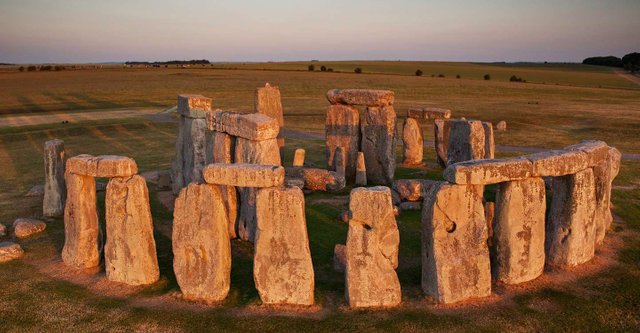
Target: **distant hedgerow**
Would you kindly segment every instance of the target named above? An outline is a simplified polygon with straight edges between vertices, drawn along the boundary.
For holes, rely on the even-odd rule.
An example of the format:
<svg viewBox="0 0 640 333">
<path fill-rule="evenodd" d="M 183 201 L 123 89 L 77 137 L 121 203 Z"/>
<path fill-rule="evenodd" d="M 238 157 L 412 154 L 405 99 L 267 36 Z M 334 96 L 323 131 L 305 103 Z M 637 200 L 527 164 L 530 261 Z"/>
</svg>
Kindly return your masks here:
<svg viewBox="0 0 640 333">
<path fill-rule="evenodd" d="M 417 69 L 415 73 L 416 76 L 422 76 L 423 74 L 422 70 L 418 69 Z"/>
</svg>

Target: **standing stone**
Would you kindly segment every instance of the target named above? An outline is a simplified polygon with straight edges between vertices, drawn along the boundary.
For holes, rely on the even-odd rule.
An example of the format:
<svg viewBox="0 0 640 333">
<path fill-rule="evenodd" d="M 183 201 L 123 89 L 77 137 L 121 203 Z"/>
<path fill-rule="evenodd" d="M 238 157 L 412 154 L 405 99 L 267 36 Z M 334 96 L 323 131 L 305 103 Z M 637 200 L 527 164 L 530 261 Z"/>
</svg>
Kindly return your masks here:
<svg viewBox="0 0 640 333">
<path fill-rule="evenodd" d="M 485 158 L 485 146 L 486 142 L 485 137 L 485 130 L 481 121 L 453 120 L 449 122 L 451 126 L 447 151 L 447 165 L 465 161 L 483 159 Z"/>
<path fill-rule="evenodd" d="M 347 301 L 350 307 L 389 307 L 398 305 L 401 301 L 401 287 L 395 270 L 398 264 L 399 233 L 395 219 L 390 189 L 386 187 L 377 186 L 369 188 L 356 188 L 351 191 L 349 207 L 352 215 L 349 225 L 346 247 L 346 286 L 345 291 Z"/>
<path fill-rule="evenodd" d="M 256 288 L 263 303 L 270 304 L 312 305 L 314 301 L 314 272 L 312 263 L 306 226 L 304 195 L 298 187 L 259 189 L 256 200 L 257 210 L 257 228 L 255 242 L 254 269 L 254 279 Z"/>
<path fill-rule="evenodd" d="M 361 148 L 364 154 L 367 168 L 367 180 L 369 184 L 386 185 L 391 185 L 394 177 L 396 163 L 395 159 L 396 133 L 396 114 L 392 106 L 384 107 L 369 107 L 365 110 L 363 119 L 361 124 L 362 130 Z"/>
<path fill-rule="evenodd" d="M 442 167 L 447 167 L 447 151 L 450 133 L 451 128 L 449 119 L 434 119 L 434 140 L 435 144 L 436 156 L 438 164 Z"/>
<path fill-rule="evenodd" d="M 144 285 L 156 282 L 159 278 L 159 272 L 155 242 L 153 234 L 153 222 L 149 204 L 148 190 L 145 179 L 141 176 L 135 175 L 127 178 L 112 178 L 107 185 L 105 202 L 106 210 L 106 241 L 104 249 L 105 255 L 105 272 L 108 280 L 125 283 L 131 285 Z"/>
<path fill-rule="evenodd" d="M 367 185 L 367 181 L 366 168 L 364 154 L 363 152 L 358 152 L 357 159 L 356 173 L 355 180 L 355 184 L 359 186 L 365 186 Z"/>
<path fill-rule="evenodd" d="M 72 174 L 67 171 L 65 174 L 65 179 L 67 190 L 67 197 L 64 216 L 65 234 L 65 241 L 62 253 L 62 258 L 65 264 L 77 268 L 90 268 L 98 266 L 100 261 L 98 246 L 98 239 L 99 229 L 96 205 L 96 187 L 94 177 Z"/>
<path fill-rule="evenodd" d="M 185 299 L 209 302 L 217 302 L 226 299 L 230 286 L 231 258 L 231 248 L 227 228 L 229 224 L 220 187 L 208 184 L 191 184 L 182 190 L 175 203 L 172 240 L 172 246 L 174 258 L 173 267 L 178 284 Z"/>
<path fill-rule="evenodd" d="M 485 223 L 487 226 L 488 234 L 487 245 L 489 246 L 490 250 L 494 243 L 493 240 L 493 225 L 495 218 L 495 203 L 493 202 L 485 202 L 484 206 L 485 218 Z"/>
<path fill-rule="evenodd" d="M 207 145 L 211 138 L 211 133 L 207 128 L 207 119 L 180 117 L 179 125 L 180 127 L 178 137 L 176 144 L 176 157 L 172 169 L 173 191 L 176 196 L 182 188 L 192 182 L 203 183 L 202 174 L 202 168 L 206 165 L 207 157 Z"/>
<path fill-rule="evenodd" d="M 484 130 L 485 142 L 484 155 L 484 159 L 495 159 L 495 146 L 493 126 L 491 122 L 481 122 Z"/>
<path fill-rule="evenodd" d="M 64 210 L 66 195 L 66 188 L 64 179 L 65 163 L 64 141 L 56 139 L 45 142 L 44 149 L 44 156 L 45 178 L 43 205 L 43 215 L 50 217 L 58 217 L 64 215 Z"/>
<path fill-rule="evenodd" d="M 593 258 L 594 254 L 596 231 L 595 224 L 596 194 L 594 175 L 592 169 L 586 169 L 574 174 L 553 178 L 553 192 L 551 206 L 546 225 L 546 235 L 545 246 L 548 263 L 558 266 L 576 266 L 586 262 Z"/>
<path fill-rule="evenodd" d="M 413 118 L 406 118 L 404 122 L 403 131 L 403 164 L 408 165 L 420 165 L 423 161 L 423 141 L 422 130 L 418 121 Z"/>
<path fill-rule="evenodd" d="M 277 120 L 280 128 L 284 127 L 283 109 L 282 107 L 280 91 L 278 87 L 273 87 L 266 83 L 264 87 L 257 88 L 255 93 L 254 106 L 255 112 L 267 115 L 268 116 Z M 278 144 L 282 155 L 285 142 L 285 140 L 281 132 L 277 136 Z M 283 158 L 281 154 L 281 159 Z"/>
<path fill-rule="evenodd" d="M 342 177 L 346 177 L 346 159 L 345 161 L 346 153 L 344 147 L 337 146 L 334 155 L 334 170 L 336 174 Z"/>
<path fill-rule="evenodd" d="M 304 166 L 305 156 L 305 150 L 303 149 L 296 149 L 294 153 L 294 156 L 292 166 L 296 167 L 300 167 Z"/>
<path fill-rule="evenodd" d="M 254 141 L 238 137 L 236 140 L 235 159 L 235 163 L 242 163 L 266 165 L 281 165 L 281 161 L 277 142 L 276 138 L 262 141 Z M 255 237 L 256 219 L 256 201 L 255 197 L 256 193 L 256 189 L 251 187 L 238 187 L 238 191 L 240 199 L 240 208 L 238 218 L 238 235 L 241 239 L 253 242 Z"/>
<path fill-rule="evenodd" d="M 491 252 L 493 276 L 495 280 L 508 284 L 516 284 L 533 280 L 543 273 L 545 262 L 544 245 L 546 199 L 544 182 L 542 178 L 529 178 L 524 180 L 505 182 L 498 185 L 496 196 L 496 213 L 493 225 L 493 235 Z"/>
<path fill-rule="evenodd" d="M 346 259 L 346 245 L 340 244 L 336 244 L 334 248 L 333 267 L 335 271 L 339 272 L 343 272 L 345 271 Z"/>
<path fill-rule="evenodd" d="M 604 159 L 593 168 L 596 188 L 596 211 L 595 215 L 596 235 L 596 245 L 601 245 L 612 223 L 613 219 L 611 211 L 611 195 L 612 183 L 618 173 L 620 160 L 620 152 L 615 148 L 610 148 L 606 158 Z"/>
<path fill-rule="evenodd" d="M 482 200 L 483 186 L 469 185 L 456 185 L 443 183 L 432 189 L 423 204 L 422 221 L 422 288 L 425 293 L 441 303 L 452 303 L 476 297 L 484 297 L 491 295 L 491 275 L 489 255 L 487 244 L 487 231 Z"/>
<path fill-rule="evenodd" d="M 345 151 L 346 177 L 348 182 L 354 182 L 357 156 L 360 146 L 360 120 L 358 110 L 354 107 L 342 105 L 331 105 L 328 110 L 326 116 L 325 128 L 326 140 L 326 157 L 328 169 L 334 169 L 334 154 L 337 147 L 343 147 Z"/>
<path fill-rule="evenodd" d="M 207 165 L 214 163 L 232 163 L 235 149 L 235 137 L 225 133 L 214 131 L 208 141 L 207 154 Z M 235 186 L 220 186 L 220 189 L 228 215 L 229 221 L 229 235 L 231 239 L 237 238 L 237 226 L 238 206 L 237 191 Z"/>
</svg>

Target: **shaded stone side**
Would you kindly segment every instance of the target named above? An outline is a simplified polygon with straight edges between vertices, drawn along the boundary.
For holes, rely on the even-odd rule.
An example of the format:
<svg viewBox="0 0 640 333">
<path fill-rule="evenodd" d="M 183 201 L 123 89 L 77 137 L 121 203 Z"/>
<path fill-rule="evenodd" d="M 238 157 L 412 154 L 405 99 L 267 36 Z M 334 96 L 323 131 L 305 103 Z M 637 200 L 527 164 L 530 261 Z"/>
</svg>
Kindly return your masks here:
<svg viewBox="0 0 640 333">
<path fill-rule="evenodd" d="M 206 164 L 217 163 L 233 163 L 234 152 L 235 144 L 235 137 L 225 133 L 221 132 L 214 132 L 210 134 L 210 140 L 207 141 L 206 154 Z"/>
<path fill-rule="evenodd" d="M 212 134 L 207 128 L 207 123 L 206 119 L 197 119 L 181 117 L 179 124 L 180 128 L 176 145 L 176 156 L 172 169 L 173 191 L 176 196 L 182 188 L 192 182 L 203 183 L 202 171 L 207 161 L 207 146 Z"/>
<path fill-rule="evenodd" d="M 229 224 L 222 195 L 218 186 L 207 184 L 191 184 L 182 190 L 175 202 L 172 241 L 172 246 L 174 258 L 173 267 L 178 284 L 185 299 L 209 302 L 217 302 L 226 299 L 230 286 L 231 260 L 231 247 L 227 229 Z"/>
<path fill-rule="evenodd" d="M 548 263 L 557 266 L 575 266 L 586 262 L 592 259 L 594 255 L 596 229 L 595 225 L 596 193 L 593 169 L 586 169 L 575 174 L 553 178 L 553 191 L 551 205 L 546 224 L 546 233 L 545 248 Z"/>
<path fill-rule="evenodd" d="M 298 187 L 260 189 L 257 194 L 256 202 L 257 208 L 257 228 L 255 242 L 254 269 L 254 281 L 262 302 L 266 304 L 279 304 L 310 305 L 314 304 L 314 272 L 312 263 L 306 226 L 304 195 Z"/>
<path fill-rule="evenodd" d="M 481 121 L 454 120 L 450 120 L 450 127 L 451 125 L 447 150 L 447 164 L 449 165 L 460 162 L 472 160 L 485 159 L 485 130 Z"/>
<path fill-rule="evenodd" d="M 356 171 L 355 182 L 356 185 L 363 186 L 367 185 L 366 167 L 365 162 L 364 153 L 362 152 L 358 152 L 357 159 Z"/>
<path fill-rule="evenodd" d="M 435 144 L 436 156 L 438 164 L 442 167 L 446 167 L 447 165 L 448 144 L 451 126 L 450 125 L 450 120 L 446 119 L 435 119 L 434 122 L 434 140 Z"/>
<path fill-rule="evenodd" d="M 396 164 L 395 156 L 396 136 L 396 115 L 395 110 L 390 106 L 385 107 L 369 107 L 365 110 L 361 125 L 362 138 L 361 139 L 361 149 L 364 154 L 367 173 L 367 183 L 375 185 L 390 185 L 393 181 Z"/>
<path fill-rule="evenodd" d="M 67 189 L 67 198 L 64 215 L 65 237 L 65 241 L 62 253 L 62 259 L 66 265 L 78 268 L 87 268 L 98 267 L 100 260 L 98 245 L 98 239 L 99 229 L 96 205 L 96 186 L 94 178 L 89 176 L 76 175 L 66 172 L 65 177 Z"/>
<path fill-rule="evenodd" d="M 159 279 L 159 272 L 155 242 L 153 234 L 153 222 L 149 204 L 148 190 L 145 179 L 141 176 L 136 175 L 128 178 L 112 178 L 107 185 L 105 202 L 106 210 L 106 241 L 104 249 L 105 253 L 105 272 L 108 280 L 125 283 L 131 285 L 142 285 L 154 283 Z"/>
<path fill-rule="evenodd" d="M 325 124 L 326 146 L 325 152 L 327 163 L 327 168 L 332 170 L 335 169 L 334 162 L 334 155 L 337 147 L 344 147 L 344 154 L 346 169 L 346 178 L 348 182 L 353 182 L 355 178 L 357 155 L 360 148 L 360 120 L 359 111 L 353 107 L 341 105 L 331 105 L 327 111 Z"/>
<path fill-rule="evenodd" d="M 495 147 L 494 132 L 492 123 L 488 122 L 482 122 L 485 138 L 484 159 L 491 159 L 495 158 Z"/>
<path fill-rule="evenodd" d="M 487 231 L 482 200 L 483 186 L 465 185 L 455 185 L 443 183 L 432 189 L 423 204 L 422 221 L 422 288 L 425 293 L 441 303 L 452 303 L 476 297 L 484 297 L 491 295 L 491 275 L 489 255 L 487 244 Z"/>
<path fill-rule="evenodd" d="M 420 165 L 423 161 L 423 142 L 422 129 L 418 121 L 413 118 L 406 118 L 404 122 L 402 139 L 403 141 L 403 164 L 408 165 Z"/>
<path fill-rule="evenodd" d="M 491 254 L 493 278 L 507 284 L 517 284 L 535 279 L 543 273 L 545 262 L 544 243 L 546 198 L 544 182 L 542 178 L 528 178 L 530 179 L 500 183 L 497 188 Z"/>
<path fill-rule="evenodd" d="M 45 142 L 44 147 L 44 158 L 45 178 L 43 204 L 43 215 L 50 217 L 58 217 L 64 215 L 64 210 L 66 195 L 66 187 L 64 178 L 65 168 L 65 160 L 64 141 L 57 139 Z"/>
</svg>

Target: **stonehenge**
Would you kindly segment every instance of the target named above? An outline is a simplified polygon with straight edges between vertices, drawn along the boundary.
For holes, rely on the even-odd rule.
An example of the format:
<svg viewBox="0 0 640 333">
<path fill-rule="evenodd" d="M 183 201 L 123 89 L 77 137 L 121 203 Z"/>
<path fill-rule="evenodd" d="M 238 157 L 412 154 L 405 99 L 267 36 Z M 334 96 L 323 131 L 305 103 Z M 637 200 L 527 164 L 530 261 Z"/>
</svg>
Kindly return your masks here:
<svg viewBox="0 0 640 333">
<path fill-rule="evenodd" d="M 396 136 L 396 114 L 393 106 L 376 107 L 370 106 L 366 108 L 361 124 L 361 130 L 362 134 L 361 143 L 361 149 L 364 154 L 367 171 L 367 183 L 375 185 L 391 185 L 394 177 L 396 164 L 395 158 Z"/>
<path fill-rule="evenodd" d="M 280 91 L 278 87 L 273 87 L 267 82 L 264 87 L 257 88 L 255 92 L 254 107 L 255 113 L 263 114 L 277 120 L 279 126 L 281 129 L 284 125 L 283 109 L 282 107 Z M 283 150 L 285 142 L 281 132 L 277 135 L 278 145 L 280 149 L 281 159 L 283 159 Z"/>
<path fill-rule="evenodd" d="M 406 118 L 403 127 L 403 133 L 402 137 L 403 141 L 403 165 L 420 165 L 423 161 L 423 141 L 422 130 L 417 120 L 413 118 Z"/>
<path fill-rule="evenodd" d="M 64 178 L 65 168 L 65 160 L 64 141 L 57 139 L 48 141 L 44 143 L 44 157 L 45 179 L 43 205 L 43 215 L 49 217 L 59 217 L 63 215 L 66 196 L 66 187 Z"/>
<path fill-rule="evenodd" d="M 326 153 L 327 167 L 330 169 L 335 169 L 333 159 L 337 147 L 343 147 L 345 154 L 343 157 L 346 165 L 346 177 L 349 182 L 353 182 L 355 178 L 357 160 L 360 149 L 360 119 L 359 112 L 355 107 L 346 105 L 331 105 L 327 112 L 325 125 L 326 143 Z"/>
</svg>

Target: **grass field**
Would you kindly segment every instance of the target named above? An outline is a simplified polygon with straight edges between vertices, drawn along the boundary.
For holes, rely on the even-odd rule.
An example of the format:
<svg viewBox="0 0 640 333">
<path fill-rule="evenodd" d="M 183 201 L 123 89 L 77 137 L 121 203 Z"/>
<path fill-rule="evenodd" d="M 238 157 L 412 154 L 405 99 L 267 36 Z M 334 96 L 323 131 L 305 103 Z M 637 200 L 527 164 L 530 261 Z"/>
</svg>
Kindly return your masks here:
<svg viewBox="0 0 640 333">
<path fill-rule="evenodd" d="M 176 299 L 177 285 L 171 269 L 171 213 L 161 205 L 154 183 L 149 186 L 162 279 L 155 285 L 138 289 L 106 282 L 103 275 L 80 274 L 63 268 L 59 255 L 64 240 L 62 219 L 53 220 L 42 235 L 20 242 L 27 252 L 24 259 L 0 265 L 0 331 L 248 331 L 427 331 L 638 331 L 640 325 L 640 162 L 625 161 L 614 185 L 613 201 L 617 222 L 594 262 L 570 273 L 550 272 L 536 281 L 518 287 L 495 286 L 494 295 L 487 300 L 451 307 L 432 305 L 420 291 L 420 212 L 403 213 L 398 219 L 401 235 L 399 276 L 403 287 L 403 306 L 389 311 L 348 311 L 343 299 L 344 287 L 343 276 L 331 270 L 333 246 L 346 240 L 346 227 L 334 217 L 346 207 L 349 188 L 337 194 L 314 193 L 306 196 L 306 217 L 315 272 L 317 311 L 299 313 L 262 307 L 253 284 L 251 263 L 252 247 L 244 242 L 233 241 L 232 289 L 227 300 L 219 306 L 196 305 Z M 412 105 L 450 106 L 457 116 L 475 117 L 494 121 L 506 119 L 510 130 L 497 136 L 496 143 L 556 148 L 583 138 L 603 139 L 626 152 L 640 152 L 637 144 L 640 133 L 640 90 L 627 88 L 599 88 L 513 83 L 497 80 L 437 78 L 379 74 L 323 73 L 288 71 L 189 69 L 105 69 L 96 71 L 44 73 L 0 73 L 0 118 L 25 113 L 44 114 L 74 110 L 139 107 L 166 108 L 173 105 L 179 92 L 201 93 L 214 98 L 214 105 L 228 110 L 251 111 L 254 88 L 267 81 L 281 86 L 288 128 L 321 132 L 327 103 L 322 94 L 332 87 L 389 88 L 395 90 L 399 114 Z M 63 138 L 69 157 L 80 153 L 125 155 L 135 158 L 142 172 L 169 169 L 173 157 L 177 126 L 170 122 L 154 122 L 143 117 L 7 128 L 0 128 L 0 223 L 10 225 L 16 217 L 41 216 L 41 200 L 23 197 L 30 187 L 43 181 L 42 142 L 52 138 Z M 307 161 L 323 166 L 323 143 L 319 140 L 287 140 L 287 166 L 296 147 L 307 148 Z M 442 170 L 432 167 L 428 170 L 398 169 L 397 177 L 439 179 Z M 602 75 L 615 82 L 617 74 L 598 69 L 591 74 L 596 81 Z M 592 69 L 567 70 L 575 80 Z M 433 149 L 426 150 L 430 165 L 434 164 Z M 98 207 L 103 207 L 105 194 L 101 192 Z"/>
</svg>

